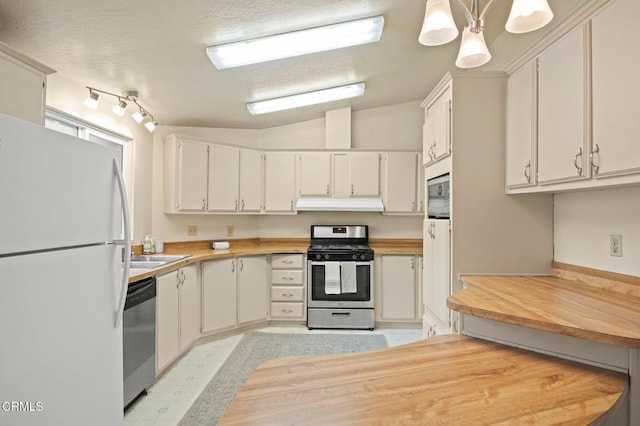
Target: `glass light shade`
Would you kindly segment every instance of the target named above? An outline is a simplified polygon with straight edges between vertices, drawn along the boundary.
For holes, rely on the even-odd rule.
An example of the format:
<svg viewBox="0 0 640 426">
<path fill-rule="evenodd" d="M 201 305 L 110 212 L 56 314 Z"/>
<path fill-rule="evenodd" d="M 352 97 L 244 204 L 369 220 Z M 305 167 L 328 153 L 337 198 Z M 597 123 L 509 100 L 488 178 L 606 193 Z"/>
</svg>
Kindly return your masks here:
<svg viewBox="0 0 640 426">
<path fill-rule="evenodd" d="M 117 115 L 121 117 L 123 117 L 125 113 L 125 111 L 127 104 L 125 101 L 121 100 L 118 105 L 115 105 L 112 109 L 113 112 Z"/>
<path fill-rule="evenodd" d="M 513 0 L 511 11 L 505 26 L 506 30 L 512 33 L 524 33 L 536 30 L 543 27 L 551 21 L 553 17 L 553 13 L 548 4 L 547 0 Z"/>
<path fill-rule="evenodd" d="M 483 30 L 477 34 L 469 30 L 469 27 L 465 27 L 463 31 L 461 44 L 458 56 L 455 65 L 460 68 L 472 68 L 480 66 L 486 63 L 491 59 L 491 55 L 487 47 L 484 37 Z"/>
<path fill-rule="evenodd" d="M 217 69 L 223 69 L 313 53 L 379 41 L 381 36 L 384 23 L 384 16 L 377 16 L 368 18 L 297 31 L 237 42 L 207 47 L 206 52 L 212 62 Z"/>
<path fill-rule="evenodd" d="M 364 82 L 315 91 L 284 97 L 250 103 L 247 104 L 247 108 L 252 115 L 262 114 L 322 103 L 338 100 L 356 97 L 364 94 L 365 86 Z"/>
<path fill-rule="evenodd" d="M 84 105 L 89 108 L 96 110 L 98 107 L 98 100 L 99 96 L 98 94 L 94 92 L 90 92 L 89 97 L 85 98 Z"/>
<path fill-rule="evenodd" d="M 445 44 L 455 39 L 459 33 L 452 16 L 449 0 L 427 0 L 425 15 L 422 28 L 418 40 L 421 44 L 429 46 L 435 46 Z"/>
<path fill-rule="evenodd" d="M 157 125 L 157 122 L 155 121 L 149 121 L 144 124 L 147 129 L 149 132 L 153 132 L 155 129 Z"/>
<path fill-rule="evenodd" d="M 141 111 L 136 111 L 131 115 L 134 120 L 138 123 L 140 124 L 143 121 L 147 114 L 145 112 Z"/>
</svg>

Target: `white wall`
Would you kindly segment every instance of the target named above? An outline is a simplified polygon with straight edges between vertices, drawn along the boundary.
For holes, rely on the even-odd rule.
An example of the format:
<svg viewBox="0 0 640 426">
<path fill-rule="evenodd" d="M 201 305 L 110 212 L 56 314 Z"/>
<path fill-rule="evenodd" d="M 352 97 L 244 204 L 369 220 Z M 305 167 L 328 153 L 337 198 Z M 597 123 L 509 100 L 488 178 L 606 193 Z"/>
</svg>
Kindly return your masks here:
<svg viewBox="0 0 640 426">
<path fill-rule="evenodd" d="M 323 118 L 265 129 L 227 129 L 159 126 L 154 134 L 152 194 L 152 230 L 154 238 L 169 241 L 210 240 L 227 239 L 226 230 L 227 225 L 234 225 L 234 238 L 268 237 L 305 238 L 309 236 L 309 225 L 322 223 L 359 224 L 369 224 L 371 238 L 422 238 L 422 217 L 383 216 L 379 213 L 330 213 L 302 212 L 296 215 L 172 215 L 163 213 L 163 190 L 162 185 L 163 163 L 163 137 L 172 133 L 200 138 L 216 142 L 266 149 L 324 149 L 325 129 Z M 424 114 L 417 101 L 405 103 L 352 113 L 352 135 L 354 148 L 367 149 L 406 149 L 422 151 L 422 125 Z M 198 235 L 194 237 L 187 236 L 187 225 L 198 225 Z"/>
<path fill-rule="evenodd" d="M 554 198 L 554 259 L 560 262 L 636 276 L 640 276 L 640 188 L 621 188 L 556 194 Z M 622 257 L 613 257 L 609 255 L 609 234 L 622 234 Z"/>
</svg>

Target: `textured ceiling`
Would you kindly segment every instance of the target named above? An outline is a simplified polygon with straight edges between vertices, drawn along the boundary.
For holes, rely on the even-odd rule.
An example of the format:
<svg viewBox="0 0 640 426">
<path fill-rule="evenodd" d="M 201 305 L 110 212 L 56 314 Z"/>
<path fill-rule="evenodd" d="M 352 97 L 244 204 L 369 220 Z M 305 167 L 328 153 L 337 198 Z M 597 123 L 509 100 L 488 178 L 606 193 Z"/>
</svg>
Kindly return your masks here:
<svg viewBox="0 0 640 426">
<path fill-rule="evenodd" d="M 109 0 L 1 0 L 0 5 L 0 40 L 34 59 L 55 69 L 60 76 L 81 85 L 117 93 L 127 90 L 138 90 L 141 104 L 163 125 L 262 128 L 325 116 L 323 111 L 350 105 L 354 111 L 424 98 L 445 73 L 453 70 L 459 39 L 445 46 L 427 48 L 416 42 L 424 14 L 425 0 Z M 385 23 L 381 42 L 226 70 L 216 70 L 206 56 L 205 48 L 210 45 L 383 14 Z M 367 88 L 364 97 L 260 116 L 251 116 L 246 109 L 247 102 L 354 82 L 365 81 Z M 511 1 L 496 0 L 487 16 L 486 38 L 489 44 L 502 33 Z M 459 27 L 463 26 L 463 19 L 456 6 L 452 5 Z M 552 4 L 567 0 L 550 0 Z"/>
</svg>

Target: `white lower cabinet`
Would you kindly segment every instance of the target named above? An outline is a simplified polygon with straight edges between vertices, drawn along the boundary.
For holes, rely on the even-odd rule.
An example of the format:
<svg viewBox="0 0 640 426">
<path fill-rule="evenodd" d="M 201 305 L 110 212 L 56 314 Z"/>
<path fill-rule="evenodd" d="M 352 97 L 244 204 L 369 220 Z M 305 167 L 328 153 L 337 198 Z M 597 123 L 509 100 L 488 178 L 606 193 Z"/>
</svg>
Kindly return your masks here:
<svg viewBox="0 0 640 426">
<path fill-rule="evenodd" d="M 156 284 L 157 291 L 156 302 L 156 373 L 161 372 L 194 343 L 200 336 L 201 319 L 200 310 L 200 282 L 198 264 L 192 264 L 166 274 L 158 276 Z"/>
<path fill-rule="evenodd" d="M 281 320 L 304 321 L 306 317 L 305 313 L 304 260 L 304 254 L 275 254 L 271 256 L 271 301 L 270 318 L 276 320 Z"/>
<path fill-rule="evenodd" d="M 450 220 L 425 220 L 423 241 L 424 249 L 423 280 L 423 294 L 424 314 L 423 321 L 431 325 L 432 335 L 446 333 L 450 331 L 450 311 L 447 305 L 447 299 L 451 292 L 450 245 Z"/>
<path fill-rule="evenodd" d="M 406 255 L 384 255 L 377 257 L 376 266 L 377 298 L 376 321 L 414 322 L 420 323 L 422 314 L 421 303 L 420 272 L 422 261 L 422 256 Z"/>
<path fill-rule="evenodd" d="M 266 256 L 248 256 L 235 258 L 207 261 L 202 263 L 203 284 L 202 295 L 203 300 L 202 325 L 202 332 L 208 333 L 232 329 L 240 325 L 267 319 L 267 291 Z"/>
<path fill-rule="evenodd" d="M 266 256 L 256 256 L 254 257 L 244 257 L 238 258 L 238 278 L 237 282 L 238 290 L 238 325 L 242 325 L 248 323 L 268 320 L 268 314 L 267 269 Z"/>
</svg>

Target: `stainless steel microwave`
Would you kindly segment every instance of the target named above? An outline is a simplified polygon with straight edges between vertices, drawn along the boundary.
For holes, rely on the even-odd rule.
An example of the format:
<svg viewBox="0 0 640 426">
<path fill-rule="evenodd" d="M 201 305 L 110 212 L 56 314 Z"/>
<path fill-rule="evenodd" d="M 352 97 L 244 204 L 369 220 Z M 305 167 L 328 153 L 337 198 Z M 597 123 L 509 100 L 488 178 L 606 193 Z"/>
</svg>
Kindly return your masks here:
<svg viewBox="0 0 640 426">
<path fill-rule="evenodd" d="M 430 218 L 437 218 L 446 219 L 450 218 L 450 177 L 448 173 L 440 176 L 427 180 L 427 216 Z"/>
</svg>

